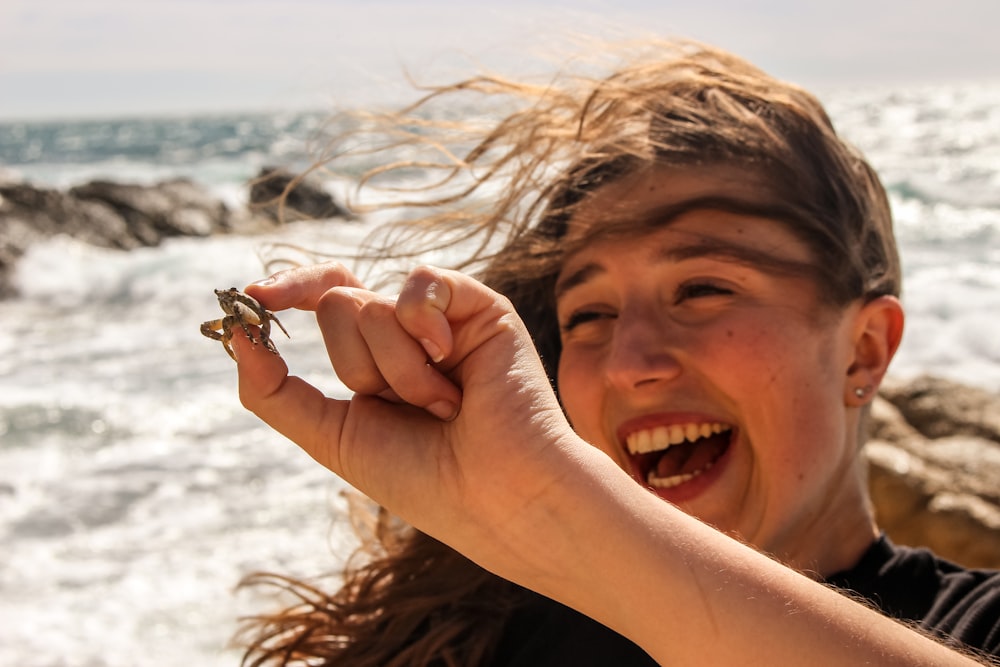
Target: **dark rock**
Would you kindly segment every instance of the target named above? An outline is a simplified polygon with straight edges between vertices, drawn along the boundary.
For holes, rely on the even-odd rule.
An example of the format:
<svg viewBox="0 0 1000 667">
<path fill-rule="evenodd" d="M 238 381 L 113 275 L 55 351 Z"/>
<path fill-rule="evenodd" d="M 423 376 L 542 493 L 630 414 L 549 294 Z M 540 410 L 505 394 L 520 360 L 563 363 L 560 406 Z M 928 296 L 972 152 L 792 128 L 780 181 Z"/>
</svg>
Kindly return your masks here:
<svg viewBox="0 0 1000 667">
<path fill-rule="evenodd" d="M 353 218 L 315 179 L 297 177 L 284 170 L 267 168 L 251 184 L 252 207 L 232 210 L 203 187 L 187 179 L 174 179 L 151 185 L 142 185 L 98 180 L 62 191 L 10 180 L 0 173 L 0 299 L 14 295 L 9 279 L 15 263 L 34 242 L 59 234 L 64 234 L 93 245 L 124 250 L 158 244 L 165 238 L 184 236 L 202 237 L 222 233 L 249 234 L 272 230 L 277 222 L 306 219 Z"/>
<path fill-rule="evenodd" d="M 1000 438 L 995 427 L 1000 403 L 1000 397 L 990 392 L 936 378 L 924 377 L 905 384 L 891 383 L 873 405 L 870 423 L 872 438 L 865 446 L 864 452 L 869 464 L 869 485 L 879 524 L 896 543 L 927 546 L 943 557 L 973 567 L 1000 568 Z"/>
<path fill-rule="evenodd" d="M 338 217 L 351 219 L 352 215 L 337 202 L 318 180 L 273 167 L 265 167 L 250 184 L 250 204 L 253 210 L 261 212 L 278 222 L 289 222 L 301 220 L 320 220 Z"/>
<path fill-rule="evenodd" d="M 62 233 L 92 245 L 125 250 L 158 244 L 165 238 L 181 236 L 205 236 L 218 233 L 252 233 L 273 229 L 273 221 L 245 210 L 233 211 L 204 188 L 189 180 L 175 179 L 151 185 L 126 184 L 104 181 L 95 181 L 73 188 L 66 192 L 19 182 L 0 180 L 0 299 L 13 296 L 10 278 L 15 263 L 34 242 Z"/>
<path fill-rule="evenodd" d="M 34 242 L 56 235 L 65 234 L 94 245 L 112 248 L 128 249 L 141 245 L 129 231 L 126 222 L 109 206 L 100 202 L 84 201 L 66 193 L 51 189 L 39 188 L 23 183 L 1 183 L 0 188 L 0 299 L 15 295 L 10 280 L 15 263 Z"/>
<path fill-rule="evenodd" d="M 97 246 L 127 249 L 135 247 L 139 244 L 128 232 L 127 223 L 106 203 L 81 200 L 73 195 L 50 189 L 23 184 L 0 185 L 0 227 L 3 231 L 2 244 L 23 250 L 32 242 L 52 235 L 65 234 Z"/>
<path fill-rule="evenodd" d="M 83 201 L 97 202 L 109 206 L 124 220 L 133 236 L 144 245 L 156 245 L 164 238 L 178 236 L 207 236 L 214 233 L 228 230 L 229 209 L 223 203 L 189 180 L 179 179 L 162 182 L 154 186 L 145 186 L 104 181 L 96 181 L 70 189 L 69 194 Z"/>
</svg>

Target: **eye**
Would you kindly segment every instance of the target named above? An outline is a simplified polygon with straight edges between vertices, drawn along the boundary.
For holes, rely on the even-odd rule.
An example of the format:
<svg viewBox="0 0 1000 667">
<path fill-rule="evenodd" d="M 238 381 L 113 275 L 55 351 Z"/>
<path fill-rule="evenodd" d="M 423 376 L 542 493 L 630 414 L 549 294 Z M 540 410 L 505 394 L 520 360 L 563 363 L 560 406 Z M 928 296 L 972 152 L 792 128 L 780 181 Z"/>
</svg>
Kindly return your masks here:
<svg viewBox="0 0 1000 667">
<path fill-rule="evenodd" d="M 675 300 L 675 304 L 679 304 L 687 300 L 719 296 L 728 296 L 734 293 L 732 290 L 716 282 L 702 280 L 686 282 L 679 286 L 676 292 Z"/>
<path fill-rule="evenodd" d="M 562 332 L 568 333 L 585 324 L 604 319 L 611 319 L 615 316 L 611 313 L 594 310 L 581 310 L 571 313 L 561 326 Z"/>
</svg>

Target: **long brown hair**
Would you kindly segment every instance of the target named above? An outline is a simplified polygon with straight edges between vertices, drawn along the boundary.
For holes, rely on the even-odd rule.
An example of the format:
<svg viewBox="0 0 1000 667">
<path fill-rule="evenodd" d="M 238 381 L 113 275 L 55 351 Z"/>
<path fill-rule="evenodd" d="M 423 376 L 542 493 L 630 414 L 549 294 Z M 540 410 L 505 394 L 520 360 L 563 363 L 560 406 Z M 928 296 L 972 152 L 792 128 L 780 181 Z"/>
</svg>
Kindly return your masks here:
<svg viewBox="0 0 1000 667">
<path fill-rule="evenodd" d="M 374 208 L 398 208 L 405 213 L 370 236 L 357 258 L 362 268 L 425 257 L 461 247 L 451 266 L 477 274 L 487 284 L 510 297 L 531 332 L 553 384 L 560 350 L 551 286 L 570 245 L 563 236 L 574 211 L 597 187 L 649 165 L 692 166 L 735 164 L 761 174 L 782 204 L 778 216 L 812 248 L 824 298 L 833 304 L 899 292 L 900 273 L 886 195 L 873 170 L 855 150 L 838 137 L 820 102 L 804 90 L 773 78 L 733 55 L 695 43 L 656 43 L 615 53 L 609 74 L 565 74 L 537 85 L 484 75 L 430 90 L 420 101 L 398 113 L 356 113 L 331 145 L 321 168 L 338 172 L 338 164 L 363 165 L 353 209 L 362 214 L 370 210 L 362 195 L 382 187 L 393 196 Z M 383 531 L 361 565 L 347 569 L 337 592 L 329 595 L 312 585 L 271 575 L 252 575 L 247 584 L 274 584 L 292 593 L 299 602 L 282 612 L 250 618 L 242 636 L 249 645 L 245 665 L 486 665 L 503 629 L 503 619 L 525 600 L 524 592 L 486 572 L 443 545 L 406 526 Z M 453 120 L 457 108 L 490 109 L 495 118 Z M 400 176 L 422 175 L 414 186 L 399 189 Z"/>
<path fill-rule="evenodd" d="M 352 503 L 351 515 L 362 544 L 343 570 L 329 583 L 334 592 L 325 591 L 321 581 L 307 582 L 278 574 L 255 573 L 242 580 L 241 587 L 269 588 L 284 594 L 290 605 L 283 610 L 246 619 L 236 642 L 245 646 L 243 665 L 250 667 L 269 665 L 350 665 L 354 667 L 408 667 L 416 665 L 450 667 L 487 664 L 506 618 L 524 595 L 524 590 L 482 569 L 458 553 L 426 535 L 392 518 L 380 507 L 373 513 L 359 502 Z"/>
</svg>

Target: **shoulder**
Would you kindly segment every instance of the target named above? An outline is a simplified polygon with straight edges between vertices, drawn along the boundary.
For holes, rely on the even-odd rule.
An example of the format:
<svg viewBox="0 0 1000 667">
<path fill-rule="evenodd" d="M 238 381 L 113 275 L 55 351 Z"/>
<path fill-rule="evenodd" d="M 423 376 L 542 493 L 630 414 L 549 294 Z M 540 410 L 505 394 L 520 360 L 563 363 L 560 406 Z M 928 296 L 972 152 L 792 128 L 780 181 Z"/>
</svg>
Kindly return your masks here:
<svg viewBox="0 0 1000 667">
<path fill-rule="evenodd" d="M 921 575 L 923 584 L 929 593 L 935 587 L 928 610 L 921 620 L 921 625 L 931 631 L 952 637 L 959 642 L 994 655 L 1000 655 L 1000 571 L 968 569 L 937 557 L 925 549 L 905 550 L 899 559 L 904 569 L 912 568 Z"/>
<path fill-rule="evenodd" d="M 874 544 L 854 568 L 830 578 L 829 583 L 861 595 L 888 615 L 904 621 L 914 622 L 929 631 L 991 654 L 1000 655 L 1000 571 L 966 568 L 938 557 L 926 549 L 897 546 L 884 537 Z"/>
</svg>

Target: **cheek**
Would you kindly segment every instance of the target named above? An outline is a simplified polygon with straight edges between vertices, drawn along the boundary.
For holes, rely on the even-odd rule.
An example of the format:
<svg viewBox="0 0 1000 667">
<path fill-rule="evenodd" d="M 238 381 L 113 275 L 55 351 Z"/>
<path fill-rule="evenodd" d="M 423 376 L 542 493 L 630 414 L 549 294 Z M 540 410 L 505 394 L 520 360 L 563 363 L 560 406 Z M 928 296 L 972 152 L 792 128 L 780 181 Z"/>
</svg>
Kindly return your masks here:
<svg viewBox="0 0 1000 667">
<path fill-rule="evenodd" d="M 743 369 L 744 380 L 758 389 L 790 382 L 797 383 L 811 380 L 829 361 L 829 351 L 822 355 L 817 344 L 816 333 L 807 326 L 775 326 L 781 319 L 759 318 L 746 325 L 727 329 L 724 336 L 714 339 L 714 355 L 719 363 L 734 369 Z"/>
<path fill-rule="evenodd" d="M 576 432 L 586 439 L 591 440 L 595 434 L 602 383 L 595 371 L 595 366 L 573 353 L 564 350 L 559 363 L 558 376 L 559 397 L 570 422 Z"/>
<path fill-rule="evenodd" d="M 742 396 L 755 427 L 764 432 L 753 434 L 760 443 L 770 443 L 766 450 L 757 453 L 768 458 L 772 464 L 783 467 L 784 484 L 794 487 L 808 478 L 815 482 L 836 467 L 836 461 L 843 456 L 844 429 L 839 368 L 842 364 L 836 348 L 826 340 L 802 330 L 803 337 L 783 335 L 774 331 L 771 342 L 752 348 L 743 348 L 748 361 L 743 370 L 753 379 L 744 386 Z"/>
</svg>

